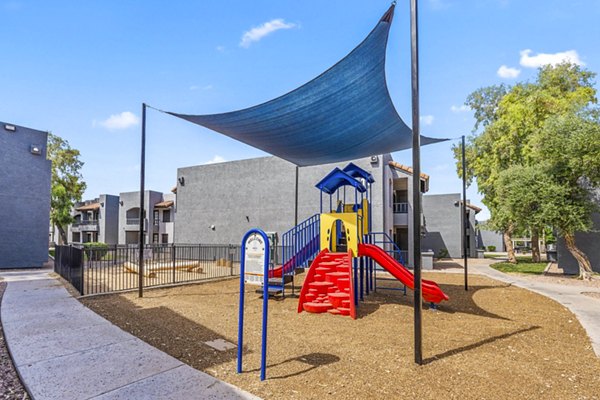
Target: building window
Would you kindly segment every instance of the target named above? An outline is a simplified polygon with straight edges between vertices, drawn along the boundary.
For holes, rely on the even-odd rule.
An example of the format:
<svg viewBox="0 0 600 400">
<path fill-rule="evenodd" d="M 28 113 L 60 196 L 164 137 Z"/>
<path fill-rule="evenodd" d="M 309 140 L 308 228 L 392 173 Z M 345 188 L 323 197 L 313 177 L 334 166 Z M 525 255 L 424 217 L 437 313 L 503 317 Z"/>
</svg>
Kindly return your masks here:
<svg viewBox="0 0 600 400">
<path fill-rule="evenodd" d="M 168 234 L 162 234 L 162 244 L 166 244 L 170 242 L 169 241 Z"/>
<path fill-rule="evenodd" d="M 171 221 L 170 214 L 171 216 L 170 210 L 163 210 L 163 222 L 171 222 Z"/>
<path fill-rule="evenodd" d="M 78 232 L 73 232 L 72 235 L 72 242 L 77 243 L 81 242 L 80 241 L 80 233 Z"/>
<path fill-rule="evenodd" d="M 152 239 L 152 243 L 154 244 L 158 244 L 159 240 L 159 235 L 158 233 L 154 233 Z"/>
</svg>

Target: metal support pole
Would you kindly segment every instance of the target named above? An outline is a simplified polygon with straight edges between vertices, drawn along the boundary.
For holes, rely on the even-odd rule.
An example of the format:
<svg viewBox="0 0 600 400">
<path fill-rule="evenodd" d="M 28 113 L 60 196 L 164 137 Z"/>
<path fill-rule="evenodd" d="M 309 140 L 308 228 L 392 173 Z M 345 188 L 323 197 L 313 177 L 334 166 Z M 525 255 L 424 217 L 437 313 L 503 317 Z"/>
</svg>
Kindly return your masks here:
<svg viewBox="0 0 600 400">
<path fill-rule="evenodd" d="M 139 252 L 138 285 L 139 285 L 138 292 L 139 298 L 143 297 L 144 258 L 144 209 L 145 173 L 145 157 L 146 135 L 146 104 L 142 103 L 142 121 L 141 144 L 141 154 L 140 177 L 140 201 L 139 224 L 139 236 L 138 240 L 139 244 Z"/>
<path fill-rule="evenodd" d="M 421 205 L 420 174 L 421 170 L 420 165 L 420 127 L 419 120 L 420 116 L 419 103 L 419 70 L 418 47 L 418 0 L 411 0 L 410 4 L 411 20 L 411 60 L 412 106 L 412 153 L 413 175 L 412 179 L 413 201 L 413 253 L 414 275 L 414 353 L 415 363 L 422 365 L 423 360 L 422 353 L 422 293 L 421 270 Z"/>
<path fill-rule="evenodd" d="M 469 222 L 467 217 L 466 208 L 467 201 L 466 194 L 466 170 L 465 147 L 465 134 L 462 137 L 462 191 L 463 191 L 462 195 L 463 199 L 462 204 L 462 217 L 461 219 L 463 223 L 463 246 L 464 268 L 464 281 L 465 291 L 468 291 L 468 250 L 467 233 L 467 229 Z"/>
<path fill-rule="evenodd" d="M 298 226 L 298 220 L 299 200 L 299 168 L 300 167 L 296 166 L 295 171 L 295 209 L 294 226 Z"/>
</svg>

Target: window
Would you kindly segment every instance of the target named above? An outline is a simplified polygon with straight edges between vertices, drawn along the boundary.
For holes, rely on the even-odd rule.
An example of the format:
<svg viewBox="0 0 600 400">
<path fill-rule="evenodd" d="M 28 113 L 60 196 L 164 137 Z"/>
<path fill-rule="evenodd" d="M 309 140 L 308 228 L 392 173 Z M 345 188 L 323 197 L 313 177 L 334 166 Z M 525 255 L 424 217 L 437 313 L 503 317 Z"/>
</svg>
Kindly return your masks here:
<svg viewBox="0 0 600 400">
<path fill-rule="evenodd" d="M 171 222 L 170 213 L 171 215 L 170 210 L 163 210 L 163 222 Z"/>
<path fill-rule="evenodd" d="M 78 232 L 73 232 L 72 235 L 72 242 L 77 243 L 81 242 L 80 241 L 80 233 Z"/>
<path fill-rule="evenodd" d="M 154 225 L 159 225 L 159 210 L 154 210 L 153 213 L 153 219 Z"/>
<path fill-rule="evenodd" d="M 152 243 L 154 244 L 158 244 L 159 240 L 159 235 L 158 233 L 154 233 L 152 239 Z"/>
<path fill-rule="evenodd" d="M 162 234 L 162 243 L 165 244 L 169 243 L 169 241 L 168 234 Z"/>
</svg>

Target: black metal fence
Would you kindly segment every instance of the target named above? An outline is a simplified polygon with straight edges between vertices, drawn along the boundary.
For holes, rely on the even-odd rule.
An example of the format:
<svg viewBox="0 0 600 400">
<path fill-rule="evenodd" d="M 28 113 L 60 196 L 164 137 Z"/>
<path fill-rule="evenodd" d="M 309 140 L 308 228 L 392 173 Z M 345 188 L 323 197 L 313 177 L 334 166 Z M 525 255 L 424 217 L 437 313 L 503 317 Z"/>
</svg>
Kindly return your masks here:
<svg viewBox="0 0 600 400">
<path fill-rule="evenodd" d="M 83 249 L 71 246 L 55 246 L 55 252 L 54 271 L 71 283 L 76 290 L 83 295 L 83 266 L 84 262 Z"/>
<path fill-rule="evenodd" d="M 123 246 L 123 245 L 87 248 L 74 246 L 56 246 L 55 261 L 55 271 L 68 281 L 83 295 L 106 293 L 139 288 L 139 249 L 138 245 Z M 193 245 L 187 244 L 165 245 L 153 244 L 144 246 L 144 270 L 143 284 L 145 288 L 180 283 L 209 280 L 239 275 L 241 251 L 240 245 Z"/>
</svg>

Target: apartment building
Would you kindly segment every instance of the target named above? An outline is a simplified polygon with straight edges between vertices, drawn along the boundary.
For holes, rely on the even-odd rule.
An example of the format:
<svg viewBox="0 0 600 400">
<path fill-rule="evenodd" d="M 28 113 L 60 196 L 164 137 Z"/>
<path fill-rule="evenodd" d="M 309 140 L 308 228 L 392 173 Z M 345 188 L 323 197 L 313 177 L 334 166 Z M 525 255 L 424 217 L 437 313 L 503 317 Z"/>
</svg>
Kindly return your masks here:
<svg viewBox="0 0 600 400">
<path fill-rule="evenodd" d="M 0 268 L 17 268 L 40 267 L 48 260 L 48 233 L 50 206 L 51 163 L 47 158 L 47 132 L 40 131 L 9 123 L 0 122 L 0 147 L 2 155 L 0 161 L 0 222 Z"/>
</svg>

